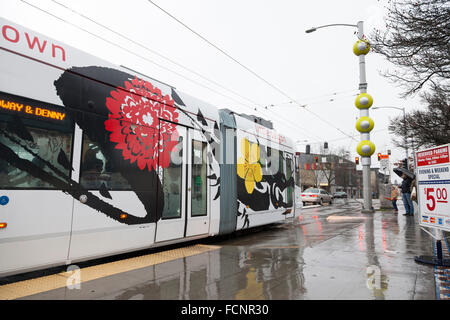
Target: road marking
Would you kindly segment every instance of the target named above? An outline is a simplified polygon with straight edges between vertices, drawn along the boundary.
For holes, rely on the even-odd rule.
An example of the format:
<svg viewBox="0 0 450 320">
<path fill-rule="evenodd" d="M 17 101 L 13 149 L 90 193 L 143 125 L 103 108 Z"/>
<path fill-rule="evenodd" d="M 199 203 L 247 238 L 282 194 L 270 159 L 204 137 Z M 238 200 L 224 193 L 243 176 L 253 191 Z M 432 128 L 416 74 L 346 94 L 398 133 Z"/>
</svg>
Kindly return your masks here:
<svg viewBox="0 0 450 320">
<path fill-rule="evenodd" d="M 338 221 L 355 220 L 363 220 L 367 219 L 366 217 L 356 216 L 342 216 L 330 215 L 332 216 L 328 216 L 326 220 L 329 221 Z"/>
<path fill-rule="evenodd" d="M 258 249 L 286 249 L 295 248 L 297 249 L 301 247 L 298 245 L 292 245 L 290 246 L 259 246 L 255 248 Z"/>
<path fill-rule="evenodd" d="M 80 269 L 80 283 L 89 281 L 113 275 L 146 267 L 186 257 L 200 254 L 222 248 L 219 246 L 208 245 L 196 244 L 198 245 L 189 246 L 131 258 L 112 262 L 93 266 Z M 63 272 L 56 274 L 4 285 L 0 287 L 0 300 L 10 300 L 28 296 L 60 288 L 66 287 L 68 280 L 73 274 L 73 272 Z"/>
</svg>

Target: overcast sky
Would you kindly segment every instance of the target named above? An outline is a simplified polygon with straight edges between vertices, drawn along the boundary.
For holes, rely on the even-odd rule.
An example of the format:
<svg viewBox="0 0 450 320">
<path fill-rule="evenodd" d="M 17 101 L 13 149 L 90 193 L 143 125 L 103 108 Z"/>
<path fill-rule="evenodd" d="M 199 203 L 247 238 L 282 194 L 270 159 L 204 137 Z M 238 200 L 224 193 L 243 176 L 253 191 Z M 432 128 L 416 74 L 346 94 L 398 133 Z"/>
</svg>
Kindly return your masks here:
<svg viewBox="0 0 450 320">
<path fill-rule="evenodd" d="M 356 156 L 356 144 L 361 140 L 354 126 L 360 111 L 354 106 L 355 95 L 358 91 L 359 77 L 358 59 L 351 50 L 356 40 L 356 27 L 329 27 L 306 35 L 305 30 L 317 26 L 334 23 L 356 24 L 360 20 L 364 21 L 365 34 L 369 34 L 374 27 L 383 27 L 387 1 L 368 0 L 340 1 L 332 0 L 314 1 L 284 0 L 275 1 L 261 0 L 153 0 L 157 4 L 277 88 L 270 86 L 221 53 L 171 18 L 147 0 L 38 0 L 26 1 L 63 19 L 145 58 L 141 58 L 39 10 L 19 0 L 0 0 L 0 14 L 5 18 L 118 65 L 123 65 L 167 83 L 184 92 L 222 108 L 228 108 L 238 112 L 256 114 L 272 121 L 277 130 L 299 142 L 296 150 L 304 152 L 306 143 L 311 143 L 314 153 L 325 140 L 332 150 L 343 146 L 350 151 L 352 158 Z M 422 109 L 419 97 L 406 100 L 400 98 L 401 89 L 380 74 L 384 69 L 395 68 L 379 55 L 371 52 L 366 56 L 368 91 L 374 98 L 374 106 L 392 106 Z M 394 148 L 387 128 L 390 118 L 403 114 L 400 110 L 391 109 L 371 110 L 370 114 L 376 125 L 370 136 L 379 153 L 391 148 L 393 162 L 404 157 L 404 150 Z M 154 51 L 150 52 L 137 44 L 130 42 L 82 17 L 68 8 L 96 21 Z M 293 99 L 325 120 L 319 119 L 295 103 L 289 103 Z M 376 154 L 372 156 L 372 167 L 379 167 Z M 341 132 L 356 136 L 352 140 Z M 158 55 L 164 56 L 178 64 L 174 64 Z"/>
</svg>

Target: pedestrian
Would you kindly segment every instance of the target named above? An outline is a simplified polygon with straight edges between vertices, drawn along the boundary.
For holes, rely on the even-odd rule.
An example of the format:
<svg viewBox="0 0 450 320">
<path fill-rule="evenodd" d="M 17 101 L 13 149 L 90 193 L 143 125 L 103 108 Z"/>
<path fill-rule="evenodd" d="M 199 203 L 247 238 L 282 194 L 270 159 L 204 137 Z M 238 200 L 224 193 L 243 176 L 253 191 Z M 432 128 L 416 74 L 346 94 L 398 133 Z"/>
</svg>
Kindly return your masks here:
<svg viewBox="0 0 450 320">
<path fill-rule="evenodd" d="M 392 204 L 394 208 L 394 213 L 398 213 L 398 208 L 396 202 L 397 204 L 398 194 L 399 192 L 397 187 L 394 185 L 392 185 L 391 196 L 391 198 Z"/>
<path fill-rule="evenodd" d="M 412 178 L 408 177 L 404 172 L 401 177 L 403 180 L 401 186 L 402 198 L 406 212 L 402 215 L 409 216 L 413 216 L 414 214 L 414 209 L 413 204 L 411 198 L 411 192 Z"/>
</svg>

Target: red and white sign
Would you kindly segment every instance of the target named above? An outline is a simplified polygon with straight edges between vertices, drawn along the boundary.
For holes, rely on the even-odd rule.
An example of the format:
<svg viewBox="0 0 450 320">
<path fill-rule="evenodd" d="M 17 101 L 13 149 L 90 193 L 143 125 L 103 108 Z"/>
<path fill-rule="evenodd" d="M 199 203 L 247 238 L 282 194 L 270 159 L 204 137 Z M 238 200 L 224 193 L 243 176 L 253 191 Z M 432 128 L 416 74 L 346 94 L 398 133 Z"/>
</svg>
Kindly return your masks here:
<svg viewBox="0 0 450 320">
<path fill-rule="evenodd" d="M 450 161 L 449 154 L 450 144 L 432 148 L 416 152 L 417 174 L 418 195 L 420 219 L 420 225 L 450 231 Z"/>
<path fill-rule="evenodd" d="M 286 138 L 283 135 L 279 134 L 273 130 L 267 128 L 261 125 L 257 124 L 255 124 L 256 135 L 261 136 L 269 140 L 275 141 L 278 143 L 282 144 L 286 142 Z"/>
<path fill-rule="evenodd" d="M 447 145 L 445 146 L 435 148 L 423 151 L 417 152 L 416 157 L 417 161 L 417 165 L 418 167 L 439 164 L 448 163 L 450 158 L 449 157 L 449 146 Z"/>
</svg>

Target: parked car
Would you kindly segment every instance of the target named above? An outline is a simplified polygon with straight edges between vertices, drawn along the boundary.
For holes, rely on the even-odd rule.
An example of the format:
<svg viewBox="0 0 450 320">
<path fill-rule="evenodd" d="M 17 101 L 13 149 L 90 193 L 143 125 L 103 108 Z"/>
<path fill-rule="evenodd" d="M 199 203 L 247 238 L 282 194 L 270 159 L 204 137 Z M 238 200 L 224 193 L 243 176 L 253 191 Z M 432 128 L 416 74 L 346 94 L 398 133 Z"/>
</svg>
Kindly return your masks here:
<svg viewBox="0 0 450 320">
<path fill-rule="evenodd" d="M 347 198 L 347 193 L 342 191 L 337 191 L 339 192 L 335 192 L 333 195 L 334 198 Z"/>
<path fill-rule="evenodd" d="M 318 188 L 309 188 L 304 191 L 301 193 L 303 205 L 306 205 L 306 203 L 314 203 L 322 205 L 326 202 L 332 204 L 333 198 L 328 192 L 322 189 Z"/>
</svg>

